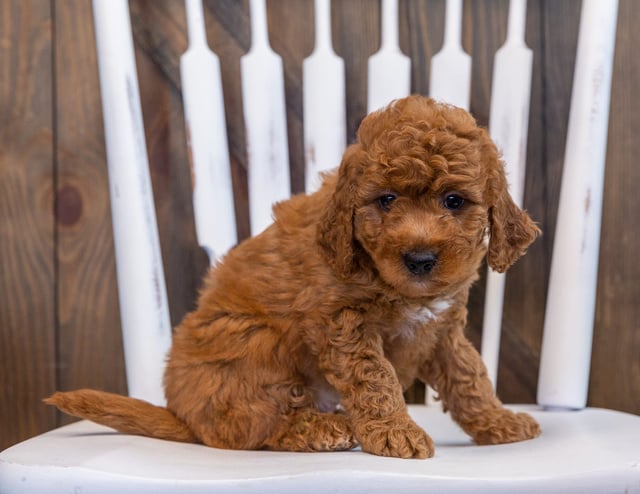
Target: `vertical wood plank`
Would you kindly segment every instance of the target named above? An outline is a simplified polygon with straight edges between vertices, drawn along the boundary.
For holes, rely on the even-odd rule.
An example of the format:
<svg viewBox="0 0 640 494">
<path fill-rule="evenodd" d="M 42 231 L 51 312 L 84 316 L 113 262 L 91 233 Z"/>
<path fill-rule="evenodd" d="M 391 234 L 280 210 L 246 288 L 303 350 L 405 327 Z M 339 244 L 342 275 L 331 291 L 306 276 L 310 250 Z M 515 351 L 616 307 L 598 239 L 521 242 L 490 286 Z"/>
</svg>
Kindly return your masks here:
<svg viewBox="0 0 640 494">
<path fill-rule="evenodd" d="M 367 81 L 366 76 L 368 58 L 380 48 L 380 3 L 375 0 L 332 1 L 332 21 L 334 49 L 337 54 L 344 59 L 346 77 L 347 133 L 347 143 L 354 142 L 357 129 L 367 110 Z"/>
<path fill-rule="evenodd" d="M 53 218 L 54 184 L 52 74 L 52 31 L 50 2 L 46 0 L 26 2 L 12 0 L 0 2 L 0 338 L 0 449 L 55 426 L 55 412 L 42 404 L 41 399 L 55 390 L 55 337 L 56 322 L 55 299 L 54 230 Z"/>
<path fill-rule="evenodd" d="M 508 0 L 474 0 L 465 2 L 463 25 L 463 45 L 465 49 L 472 57 L 472 84 L 470 110 L 480 125 L 487 126 L 489 117 L 493 68 L 495 53 L 503 43 L 506 37 L 507 17 L 509 4 Z"/>
<path fill-rule="evenodd" d="M 214 0 L 204 3 L 204 10 L 207 36 L 210 47 L 220 58 L 229 146 L 239 239 L 245 239 L 249 234 L 249 230 L 244 123 L 242 119 L 242 101 L 240 87 L 240 57 L 247 52 L 250 42 L 248 1 L 244 0 Z M 186 23 L 183 2 L 163 2 L 143 0 L 137 0 L 130 3 L 134 41 L 137 51 L 138 70 L 146 73 L 139 75 L 143 96 L 147 88 L 152 89 L 153 75 L 147 82 L 146 67 L 154 68 L 158 72 L 156 79 L 176 91 L 182 91 L 179 75 L 179 59 L 187 45 Z M 151 130 L 147 128 L 147 134 L 151 136 Z M 144 96 L 143 105 L 148 106 Z M 152 161 L 152 174 L 155 165 Z M 152 177 L 156 184 L 155 173 Z M 185 163 L 177 163 L 181 167 Z"/>
<path fill-rule="evenodd" d="M 527 319 L 541 309 L 530 294 L 531 276 L 535 277 L 535 265 L 529 256 L 525 256 L 508 272 L 506 280 L 505 301 L 502 325 L 501 352 L 501 364 L 498 381 L 498 395 L 508 402 L 535 402 L 537 376 L 537 364 L 540 342 L 540 333 L 535 325 L 528 324 Z M 535 64 L 541 57 L 542 37 L 540 27 L 539 2 L 528 2 L 528 9 L 526 21 L 526 42 L 534 53 L 534 69 L 531 104 L 534 113 L 539 111 L 540 105 L 536 104 L 533 87 L 543 83 Z M 487 26 L 489 31 L 484 35 L 492 39 L 491 49 L 494 53 L 502 44 L 506 36 L 509 2 L 503 2 L 498 19 L 494 19 L 493 28 L 500 33 L 497 38 L 488 34 L 491 30 L 491 24 Z M 542 129 L 531 123 L 537 116 L 530 116 L 530 123 L 527 149 L 534 147 Z M 528 156 L 527 162 L 528 178 L 530 168 L 543 165 Z M 490 104 L 490 95 L 483 92 L 475 92 L 483 102 Z M 488 80 L 491 86 L 495 81 Z M 488 86 L 484 81 L 482 88 Z"/>
<path fill-rule="evenodd" d="M 549 260 L 545 258 L 545 250 L 540 248 L 544 244 L 539 238 L 529 250 L 526 256 L 522 259 L 508 272 L 505 293 L 505 306 L 502 325 L 501 358 L 498 381 L 498 395 L 509 402 L 524 403 L 535 402 L 539 356 L 546 289 L 546 271 Z M 537 208 L 533 194 L 542 194 L 546 188 L 545 182 L 535 177 L 543 173 L 547 166 L 544 160 L 545 127 L 542 117 L 544 86 L 546 74 L 543 69 L 545 40 L 543 29 L 543 10 L 541 1 L 527 1 L 527 11 L 525 41 L 534 52 L 527 154 L 527 175 L 525 179 L 525 208 L 544 230 L 543 239 L 546 234 L 546 226 L 543 221 L 542 208 Z M 505 13 L 509 9 L 505 4 Z M 545 266 L 545 270 L 541 270 L 541 266 Z"/>
<path fill-rule="evenodd" d="M 240 78 L 240 57 L 248 51 L 250 44 L 250 25 L 248 0 L 210 0 L 205 6 L 205 18 L 207 25 L 207 34 L 210 46 L 220 59 L 227 124 L 232 175 L 234 190 L 239 240 L 249 236 L 248 190 L 246 167 L 245 129 L 242 117 L 243 111 Z"/>
<path fill-rule="evenodd" d="M 640 413 L 640 306 L 638 302 L 640 282 L 640 265 L 637 261 L 637 248 L 640 243 L 640 231 L 637 214 L 640 209 L 640 196 L 637 192 L 640 181 L 640 168 L 636 160 L 640 152 L 640 142 L 635 135 L 636 129 L 640 128 L 640 113 L 637 107 L 637 92 L 640 85 L 640 63 L 637 56 L 637 48 L 640 44 L 640 36 L 635 21 L 640 15 L 640 4 L 631 0 L 622 0 L 619 4 L 618 28 L 612 87 L 601 239 L 597 304 L 592 355 L 589 400 L 591 406 L 611 407 L 634 413 Z"/>
<path fill-rule="evenodd" d="M 445 11 L 445 2 L 438 0 L 427 0 L 423 2 L 417 2 L 409 0 L 399 2 L 400 19 L 399 17 L 400 29 L 399 35 L 401 49 L 412 59 L 412 92 L 429 96 L 430 64 L 432 56 L 442 48 L 444 37 Z"/>
<path fill-rule="evenodd" d="M 58 264 L 59 360 L 60 366 L 58 387 L 63 390 L 87 387 L 127 394 L 116 282 L 107 170 L 95 41 L 90 0 L 79 0 L 74 2 L 55 2 L 55 90 L 57 145 L 57 197 L 56 220 L 58 244 Z M 69 418 L 61 414 L 61 422 L 68 422 Z"/>
<path fill-rule="evenodd" d="M 488 127 L 494 56 L 497 50 L 502 44 L 506 36 L 506 23 L 508 7 L 508 3 L 504 1 L 482 0 L 464 2 L 463 32 L 462 41 L 464 50 L 472 56 L 472 68 L 470 106 L 470 110 L 480 126 Z M 469 320 L 467 334 L 477 349 L 480 349 L 484 302 L 484 292 L 486 285 L 486 264 L 481 267 L 481 279 L 472 288 L 469 299 Z M 509 272 L 507 280 L 514 274 Z"/>
<path fill-rule="evenodd" d="M 540 147 L 528 146 L 528 156 L 536 163 L 528 174 L 525 192 L 525 206 L 543 228 L 543 235 L 532 247 L 521 267 L 522 279 L 511 287 L 514 291 L 506 301 L 521 300 L 512 304 L 512 318 L 528 329 L 518 338 L 514 338 L 513 348 L 520 349 L 525 348 L 530 359 L 519 364 L 514 361 L 511 366 L 520 376 L 525 375 L 536 385 L 553 242 L 565 152 L 574 68 L 575 64 L 581 6 L 581 0 L 572 0 L 563 2 L 540 1 L 540 22 L 539 32 L 542 37 L 538 64 L 540 72 L 541 82 L 535 93 L 536 120 L 537 130 L 532 137 L 541 136 Z M 512 393 L 522 389 L 521 379 L 511 383 Z M 525 396 L 528 403 L 535 400 L 535 396 Z M 517 352 L 510 353 L 507 349 L 506 354 L 517 358 Z M 518 320 L 518 309 L 522 315 Z"/>
<path fill-rule="evenodd" d="M 560 183 L 563 163 L 581 2 L 574 0 L 562 2 L 544 1 L 529 2 L 526 40 L 534 52 L 534 62 L 527 162 L 524 205 L 543 230 L 543 236 L 534 243 L 527 254 L 508 274 L 503 321 L 503 338 L 498 383 L 498 394 L 508 402 L 535 402 L 543 321 Z"/>
<path fill-rule="evenodd" d="M 310 0 L 299 0 L 294 2 L 271 1 L 267 2 L 270 43 L 274 51 L 282 57 L 284 67 L 289 153 L 291 167 L 291 185 L 293 193 L 299 193 L 304 191 L 305 177 L 302 96 L 302 63 L 304 58 L 310 55 L 314 47 L 314 3 Z M 297 40 L 293 44 L 290 40 Z M 295 22 L 290 21 L 295 18 Z"/>
</svg>

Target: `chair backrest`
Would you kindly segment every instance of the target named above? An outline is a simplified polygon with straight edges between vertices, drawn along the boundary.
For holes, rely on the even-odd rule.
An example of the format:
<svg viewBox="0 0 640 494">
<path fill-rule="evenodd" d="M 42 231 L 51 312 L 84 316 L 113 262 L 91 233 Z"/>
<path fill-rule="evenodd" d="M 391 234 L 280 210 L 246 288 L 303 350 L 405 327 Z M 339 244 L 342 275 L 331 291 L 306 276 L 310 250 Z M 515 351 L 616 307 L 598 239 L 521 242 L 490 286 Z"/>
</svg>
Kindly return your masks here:
<svg viewBox="0 0 640 494">
<path fill-rule="evenodd" d="M 562 186 L 549 289 L 537 401 L 546 406 L 573 408 L 585 407 L 593 325 L 608 112 L 618 1 L 583 0 Z M 161 374 L 170 340 L 170 325 L 145 144 L 127 0 L 93 0 L 107 148 L 127 376 L 131 395 L 162 404 Z M 199 242 L 213 261 L 236 241 L 235 222 L 218 61 L 206 45 L 202 8 L 199 1 L 186 1 L 190 46 L 182 61 L 183 92 L 194 183 L 194 208 Z M 252 233 L 264 229 L 271 203 L 291 194 L 282 61 L 269 45 L 265 0 L 250 0 L 252 48 L 241 60 L 242 92 L 247 141 L 249 197 Z M 304 63 L 303 100 L 307 189 L 317 186 L 313 175 L 329 160 L 333 165 L 347 143 L 344 77 L 345 66 L 331 47 L 330 0 L 315 0 L 316 50 Z M 507 40 L 495 57 L 489 129 L 504 154 L 514 198 L 522 204 L 524 194 L 527 126 L 529 118 L 532 54 L 525 44 L 526 0 L 510 0 Z M 468 108 L 473 61 L 461 48 L 462 0 L 447 0 L 444 44 L 431 63 L 430 95 Z M 384 102 L 409 92 L 410 60 L 398 50 L 397 1 L 383 0 L 383 41 L 380 51 L 369 60 L 370 111 Z M 489 273 L 485 308 L 482 352 L 490 374 L 495 383 L 505 277 Z M 222 220 L 218 223 L 202 212 L 215 210 Z"/>
</svg>

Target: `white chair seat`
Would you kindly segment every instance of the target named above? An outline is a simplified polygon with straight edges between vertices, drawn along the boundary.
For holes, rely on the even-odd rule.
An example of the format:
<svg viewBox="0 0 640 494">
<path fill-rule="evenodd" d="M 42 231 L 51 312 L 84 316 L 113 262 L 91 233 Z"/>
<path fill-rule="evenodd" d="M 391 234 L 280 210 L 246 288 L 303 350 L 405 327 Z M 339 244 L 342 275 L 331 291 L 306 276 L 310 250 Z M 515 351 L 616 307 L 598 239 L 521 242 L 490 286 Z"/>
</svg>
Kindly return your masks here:
<svg viewBox="0 0 640 494">
<path fill-rule="evenodd" d="M 378 457 L 358 451 L 335 453 L 288 453 L 261 451 L 231 451 L 115 433 L 110 429 L 84 421 L 54 430 L 10 448 L 0 455 L 0 490 L 3 494 L 39 492 L 54 493 L 81 492 L 94 494 L 121 492 L 152 493 L 239 492 L 281 493 L 318 492 L 404 492 L 491 492 L 527 493 L 556 492 L 640 492 L 640 417 L 619 412 L 592 408 L 579 411 L 543 411 L 535 406 L 514 406 L 510 408 L 530 412 L 540 423 L 544 433 L 536 440 L 497 446 L 476 446 L 439 407 L 410 406 L 410 413 L 432 436 L 436 444 L 436 456 L 428 460 L 404 460 Z"/>
</svg>

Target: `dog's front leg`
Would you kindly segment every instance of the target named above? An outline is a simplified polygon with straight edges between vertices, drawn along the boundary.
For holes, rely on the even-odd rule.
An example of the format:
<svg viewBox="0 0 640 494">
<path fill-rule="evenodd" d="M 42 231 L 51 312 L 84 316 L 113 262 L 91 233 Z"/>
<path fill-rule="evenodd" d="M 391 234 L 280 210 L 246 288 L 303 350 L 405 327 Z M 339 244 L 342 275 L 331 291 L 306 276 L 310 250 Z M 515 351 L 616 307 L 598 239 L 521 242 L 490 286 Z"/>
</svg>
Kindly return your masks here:
<svg viewBox="0 0 640 494">
<path fill-rule="evenodd" d="M 328 382 L 338 390 L 342 397 L 342 403 L 350 419 L 356 437 L 364 451 L 378 455 L 407 458 L 424 458 L 433 456 L 434 449 L 432 440 L 408 415 L 400 384 L 391 363 L 384 357 L 381 336 L 363 326 L 362 314 L 353 310 L 344 310 L 330 327 L 325 347 L 320 351 L 320 364 L 326 375 Z"/>
<path fill-rule="evenodd" d="M 521 441 L 535 437 L 540 433 L 539 425 L 532 417 L 524 413 L 515 413 L 505 408 L 495 395 L 484 365 L 479 354 L 464 335 L 461 329 L 457 328 L 442 335 L 433 355 L 433 359 L 425 365 L 421 372 L 421 378 L 435 389 L 454 420 L 479 444 L 494 444 Z"/>
</svg>

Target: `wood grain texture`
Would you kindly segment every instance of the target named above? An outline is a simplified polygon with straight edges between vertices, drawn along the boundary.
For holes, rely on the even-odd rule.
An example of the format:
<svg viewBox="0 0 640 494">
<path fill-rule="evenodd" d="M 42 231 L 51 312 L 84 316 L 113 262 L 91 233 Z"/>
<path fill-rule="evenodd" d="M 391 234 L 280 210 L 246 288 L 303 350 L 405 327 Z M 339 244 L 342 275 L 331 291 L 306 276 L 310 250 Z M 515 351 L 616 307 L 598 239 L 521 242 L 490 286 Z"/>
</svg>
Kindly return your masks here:
<svg viewBox="0 0 640 494">
<path fill-rule="evenodd" d="M 375 0 L 343 0 L 332 2 L 332 22 L 334 49 L 337 54 L 343 58 L 345 64 L 347 119 L 347 144 L 354 142 L 357 129 L 361 121 L 366 114 L 367 94 L 366 74 L 368 58 L 380 48 L 380 3 Z"/>
<path fill-rule="evenodd" d="M 88 385 L 123 393 L 126 389 L 117 303 L 105 157 L 90 0 L 67 2 L 6 0 L 0 4 L 0 402 L 0 448 L 56 425 L 56 415 L 40 405 L 39 399 L 52 390 Z M 507 402 L 534 402 L 544 312 L 563 161 L 581 0 L 528 0 L 526 40 L 535 54 L 524 204 L 545 232 L 507 276 L 498 394 Z M 640 41 L 634 22 L 640 15 L 640 4 L 632 0 L 620 0 L 619 24 L 613 82 L 596 321 L 589 404 L 640 413 L 640 268 L 634 257 L 640 238 L 639 170 L 634 159 L 640 152 L 640 142 L 633 131 L 640 126 L 640 104 L 635 94 L 640 83 L 640 62 L 635 55 Z M 208 261 L 195 240 L 179 79 L 179 58 L 187 45 L 184 3 L 178 0 L 130 0 L 130 6 L 151 171 L 173 323 L 177 323 L 193 305 Z M 251 38 L 247 0 L 204 0 L 209 45 L 220 57 L 236 207 L 240 239 L 248 235 L 245 134 L 240 86 L 240 57 L 248 50 Z M 283 57 L 292 184 L 295 192 L 303 189 L 301 63 L 313 50 L 313 0 L 267 0 L 271 47 Z M 380 39 L 380 5 L 378 0 L 336 0 L 332 2 L 333 49 L 346 61 L 348 138 L 351 142 L 366 111 L 366 59 L 379 48 Z M 493 56 L 505 39 L 508 0 L 468 0 L 464 2 L 463 47 L 473 56 L 471 110 L 481 124 L 488 125 Z M 412 91 L 427 94 L 431 56 L 441 48 L 444 22 L 444 0 L 399 0 L 400 46 L 412 60 Z M 468 334 L 477 345 L 480 339 L 485 282 L 481 279 L 472 290 Z M 418 386 L 406 394 L 411 401 L 423 400 L 423 390 Z"/>
<path fill-rule="evenodd" d="M 271 0 L 268 4 L 268 22 L 270 43 L 272 47 L 283 59 L 285 83 L 287 126 L 289 142 L 289 151 L 292 193 L 303 193 L 305 180 L 302 95 L 302 65 L 304 58 L 310 55 L 314 47 L 314 10 L 313 3 L 304 1 L 286 2 Z M 295 44 L 290 42 L 296 40 Z"/>
<path fill-rule="evenodd" d="M 248 0 L 212 0 L 205 3 L 205 17 L 209 46 L 220 57 L 222 82 L 225 101 L 225 108 L 232 176 L 234 191 L 239 240 L 249 236 L 248 188 L 246 162 L 245 134 L 240 77 L 240 58 L 248 51 L 250 44 L 250 25 Z"/>
<path fill-rule="evenodd" d="M 52 71 L 52 26 L 49 2 L 41 1 L 24 3 L 17 0 L 0 2 L 0 449 L 31 435 L 47 430 L 55 425 L 55 413 L 40 402 L 41 398 L 54 390 L 56 385 L 55 308 L 55 267 L 54 260 L 55 236 L 53 219 L 54 189 Z"/>
<path fill-rule="evenodd" d="M 123 393 L 127 391 L 125 376 L 116 279 L 108 179 L 94 33 L 90 0 L 80 0 L 73 2 L 54 2 L 55 39 L 55 78 L 57 190 L 56 213 L 57 247 L 57 296 L 59 317 L 57 331 L 59 369 L 57 389 L 72 389 L 88 387 Z M 59 419 L 65 423 L 72 420 L 61 414 Z"/>
<path fill-rule="evenodd" d="M 535 402 L 538 369 L 549 273 L 565 147 L 581 2 L 576 0 L 563 2 L 529 2 L 526 40 L 534 52 L 532 94 L 529 128 L 529 144 L 527 148 L 527 175 L 525 185 L 524 205 L 543 230 L 543 236 L 530 248 L 527 256 L 508 274 L 505 299 L 505 313 L 503 317 L 503 343 L 501 347 L 502 358 L 498 379 L 498 393 L 514 401 Z"/>
<path fill-rule="evenodd" d="M 544 185 L 546 165 L 545 142 L 545 124 L 541 116 L 545 91 L 543 10 L 542 3 L 528 1 L 527 6 L 526 31 L 525 38 L 527 45 L 534 52 L 531 91 L 531 105 L 527 153 L 527 175 L 525 189 L 524 206 L 544 230 L 543 237 L 537 240 L 529 250 L 528 254 L 510 270 L 507 276 L 505 291 L 505 307 L 503 318 L 500 365 L 498 379 L 498 391 L 501 396 L 508 396 L 511 402 L 535 402 L 538 368 L 547 284 L 546 274 L 550 263 L 550 252 L 544 249 L 548 234 L 548 227 L 543 220 L 548 205 L 532 195 L 547 189 Z M 506 23 L 500 25 L 502 41 L 506 35 Z M 566 22 L 573 26 L 575 18 Z M 572 66 L 566 69 L 572 72 Z"/>
<path fill-rule="evenodd" d="M 445 5 L 443 1 L 437 0 L 429 0 L 423 3 L 409 0 L 399 2 L 399 32 L 400 48 L 412 59 L 412 92 L 429 95 L 430 65 L 432 56 L 440 50 L 443 44 L 445 17 Z"/>
<path fill-rule="evenodd" d="M 640 244 L 640 227 L 637 214 L 640 209 L 640 195 L 637 191 L 640 180 L 638 161 L 639 144 L 635 132 L 640 126 L 640 114 L 637 101 L 640 84 L 640 70 L 637 53 L 640 42 L 636 21 L 640 16 L 640 3 L 631 1 L 621 1 L 619 8 L 617 43 L 614 66 L 603 210 L 597 303 L 592 358 L 589 403 L 594 406 L 609 407 L 639 414 L 640 403 L 640 309 L 638 288 L 640 284 L 640 265 L 637 261 L 637 249 Z"/>
</svg>

